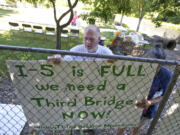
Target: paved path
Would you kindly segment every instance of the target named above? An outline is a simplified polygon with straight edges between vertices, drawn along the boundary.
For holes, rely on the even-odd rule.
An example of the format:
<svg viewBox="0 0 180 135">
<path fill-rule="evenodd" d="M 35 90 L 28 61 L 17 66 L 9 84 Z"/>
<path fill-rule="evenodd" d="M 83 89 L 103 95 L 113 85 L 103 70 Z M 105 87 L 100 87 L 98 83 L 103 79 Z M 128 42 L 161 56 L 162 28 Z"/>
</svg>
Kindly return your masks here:
<svg viewBox="0 0 180 135">
<path fill-rule="evenodd" d="M 39 8 L 16 8 L 12 9 L 15 10 L 19 13 L 17 14 L 2 15 L 1 17 L 0 26 L 0 31 L 5 30 L 7 30 L 9 28 L 8 23 L 9 21 L 23 23 L 29 23 L 41 25 L 47 25 L 54 26 L 56 25 L 55 22 L 54 18 L 53 9 Z M 66 9 L 68 8 L 60 8 L 62 9 L 57 9 L 57 18 L 59 18 L 61 14 L 68 10 Z M 66 16 L 62 19 L 62 20 L 60 24 L 62 24 L 66 23 L 69 18 L 70 14 Z M 80 19 L 81 23 L 81 25 L 84 25 L 85 22 L 84 21 Z"/>
<path fill-rule="evenodd" d="M 179 33 L 180 35 L 180 32 L 173 30 L 171 30 L 167 28 L 164 26 L 163 26 L 156 28 L 154 24 L 149 20 L 143 19 L 140 26 L 139 32 L 144 33 L 150 36 L 156 35 L 164 37 L 162 36 L 164 36 L 164 32 L 168 32 L 167 31 L 172 33 L 171 36 L 175 36 Z M 136 30 L 138 22 L 139 21 L 138 18 L 130 17 L 125 16 L 123 19 L 123 23 L 127 24 L 128 25 L 130 29 L 135 30 Z"/>
<path fill-rule="evenodd" d="M 4 16 L 2 15 L 0 16 L 1 18 L 1 20 L 6 20 L 2 22 L 4 23 L 7 21 L 9 21 L 32 22 L 41 24 L 45 24 L 55 25 L 54 17 L 53 13 L 53 9 L 37 8 L 16 8 L 13 10 L 16 10 L 20 13 L 18 14 L 12 14 Z M 163 27 L 155 28 L 155 25 L 149 20 L 143 19 L 141 23 L 140 29 L 139 31 L 146 34 L 150 36 L 155 35 L 163 36 L 164 32 L 168 30 L 167 28 Z M 132 30 L 136 30 L 137 24 L 138 24 L 138 20 L 137 18 L 124 16 L 123 21 L 123 23 L 127 24 Z M 61 14 L 67 10 L 67 8 L 59 8 L 61 9 L 57 9 L 58 18 L 60 15 Z M 68 18 L 68 16 L 62 20 L 62 23 L 66 21 Z M 83 25 L 85 25 L 83 21 L 82 24 Z M 2 28 L 2 24 L 0 28 L 1 30 Z"/>
</svg>

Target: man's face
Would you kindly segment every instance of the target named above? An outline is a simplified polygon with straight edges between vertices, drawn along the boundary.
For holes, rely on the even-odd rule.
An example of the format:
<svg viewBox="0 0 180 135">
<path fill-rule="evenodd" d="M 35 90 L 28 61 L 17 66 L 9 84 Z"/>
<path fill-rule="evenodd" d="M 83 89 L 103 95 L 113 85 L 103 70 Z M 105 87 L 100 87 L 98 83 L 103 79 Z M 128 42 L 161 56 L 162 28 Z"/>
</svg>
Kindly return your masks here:
<svg viewBox="0 0 180 135">
<path fill-rule="evenodd" d="M 84 37 L 84 42 L 85 48 L 89 51 L 87 52 L 94 53 L 97 51 L 98 47 L 98 43 L 100 38 L 96 32 L 90 29 L 86 31 Z"/>
</svg>

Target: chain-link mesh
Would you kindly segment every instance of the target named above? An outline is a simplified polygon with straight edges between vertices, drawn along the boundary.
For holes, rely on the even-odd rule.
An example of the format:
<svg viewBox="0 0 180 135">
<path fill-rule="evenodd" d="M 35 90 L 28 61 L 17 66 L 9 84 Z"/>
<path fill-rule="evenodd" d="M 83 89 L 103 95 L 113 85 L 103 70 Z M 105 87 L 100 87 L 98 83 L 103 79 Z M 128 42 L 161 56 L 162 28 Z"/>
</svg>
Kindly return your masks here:
<svg viewBox="0 0 180 135">
<path fill-rule="evenodd" d="M 176 135 L 180 134 L 180 124 L 179 119 L 180 119 L 179 115 L 180 113 L 179 106 L 180 100 L 179 102 L 180 97 L 179 88 L 180 77 L 177 81 L 177 82 L 169 98 L 158 122 L 157 125 L 158 128 L 154 131 L 156 131 L 155 134 L 157 135 L 162 134 L 167 135 L 171 134 L 172 135 Z"/>
<path fill-rule="evenodd" d="M 76 134 L 86 134 L 113 135 L 117 134 L 117 128 L 127 127 L 124 134 L 129 134 L 133 127 L 139 125 L 142 109 L 136 108 L 135 104 L 143 98 L 149 95 L 148 94 L 154 78 L 158 64 L 162 64 L 166 73 L 167 69 L 173 73 L 178 62 L 158 60 L 128 57 L 95 55 L 94 58 L 84 54 L 83 61 L 69 61 L 63 62 L 59 65 L 55 65 L 46 61 L 47 57 L 48 56 L 54 53 L 66 54 L 67 53 L 45 50 L 44 48 L 44 53 L 40 53 L 36 50 L 29 49 L 33 52 L 19 51 L 1 50 L 0 63 L 1 61 L 0 74 L 0 134 L 8 134 L 6 135 L 17 134 L 25 135 L 30 134 L 44 135 L 55 134 L 61 135 Z M 178 122 L 179 92 L 178 93 L 179 83 L 176 83 L 176 85 L 162 114 L 154 130 L 153 134 L 179 134 Z M 153 86 L 154 91 L 158 87 L 165 87 L 165 85 L 169 83 L 168 76 L 163 74 L 156 78 L 159 82 Z M 150 122 L 147 127 L 143 127 L 140 133 L 145 134 L 146 133 L 150 124 Z M 107 59 L 115 59 L 118 61 L 112 62 L 108 62 Z M 69 56 L 74 55 L 74 53 L 68 53 Z M 151 95 L 147 98 L 156 98 Z M 74 60 L 77 60 L 75 55 Z M 87 131 L 86 129 L 93 129 Z"/>
</svg>

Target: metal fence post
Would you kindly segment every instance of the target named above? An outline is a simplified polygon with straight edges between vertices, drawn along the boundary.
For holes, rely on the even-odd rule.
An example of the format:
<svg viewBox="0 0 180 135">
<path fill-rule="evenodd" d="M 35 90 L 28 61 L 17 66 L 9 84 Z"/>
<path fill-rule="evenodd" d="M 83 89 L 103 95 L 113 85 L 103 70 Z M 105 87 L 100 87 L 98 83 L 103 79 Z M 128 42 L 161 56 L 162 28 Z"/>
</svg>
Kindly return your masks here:
<svg viewBox="0 0 180 135">
<path fill-rule="evenodd" d="M 172 78 L 171 82 L 170 83 L 166 92 L 165 93 L 163 98 L 161 102 L 154 118 L 152 121 L 150 126 L 148 130 L 146 135 L 152 135 L 152 133 L 155 127 L 162 112 L 166 104 L 166 101 L 167 103 L 169 97 L 172 92 L 174 85 L 175 85 L 180 74 L 180 65 L 177 64 L 173 75 Z"/>
</svg>

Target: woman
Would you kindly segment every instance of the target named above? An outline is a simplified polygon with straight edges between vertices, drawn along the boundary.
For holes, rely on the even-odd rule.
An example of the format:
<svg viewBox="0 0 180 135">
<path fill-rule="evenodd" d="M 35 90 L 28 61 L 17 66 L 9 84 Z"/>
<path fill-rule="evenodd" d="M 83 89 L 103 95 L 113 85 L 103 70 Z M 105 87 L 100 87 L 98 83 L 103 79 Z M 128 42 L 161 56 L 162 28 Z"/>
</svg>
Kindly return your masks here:
<svg viewBox="0 0 180 135">
<path fill-rule="evenodd" d="M 150 124 L 151 120 L 153 119 L 158 108 L 159 104 L 163 98 L 163 96 L 167 88 L 172 77 L 172 74 L 168 69 L 161 65 L 158 65 L 151 87 L 149 93 L 147 97 L 142 99 L 141 101 L 136 104 L 136 106 L 143 109 L 143 110 L 140 122 L 138 126 L 133 128 L 132 135 L 136 135 L 138 134 L 141 127 L 146 124 Z M 156 46 L 156 47 L 150 50 L 145 56 L 149 58 L 164 59 L 166 58 L 166 55 L 164 51 L 159 47 L 161 46 Z M 118 130 L 118 135 L 123 135 L 125 128 L 121 128 L 119 129 Z"/>
</svg>

